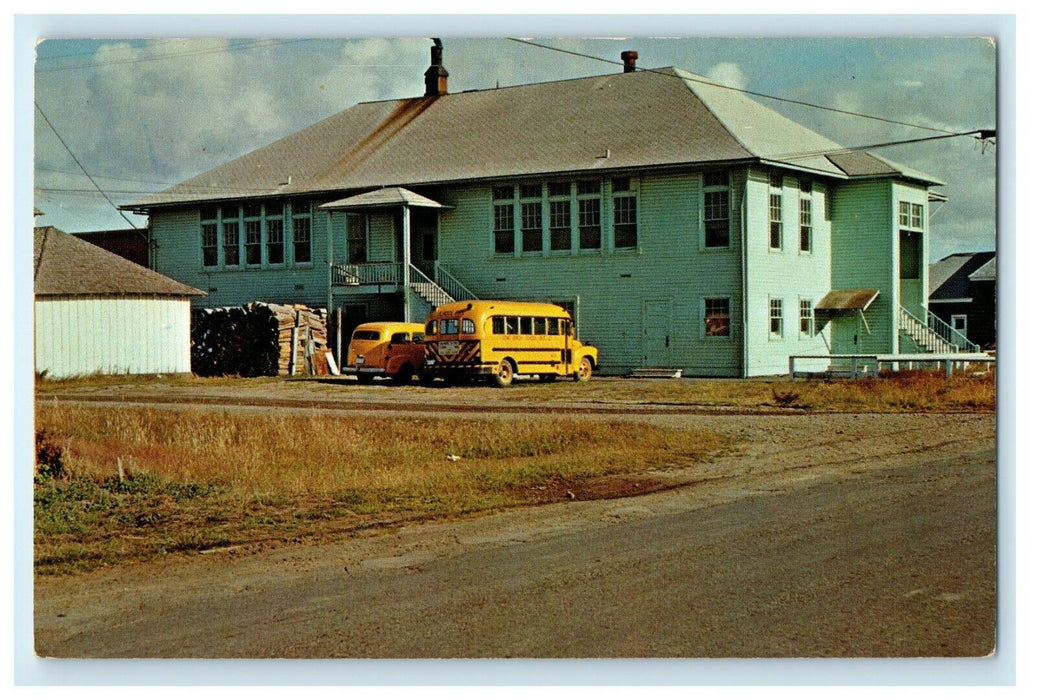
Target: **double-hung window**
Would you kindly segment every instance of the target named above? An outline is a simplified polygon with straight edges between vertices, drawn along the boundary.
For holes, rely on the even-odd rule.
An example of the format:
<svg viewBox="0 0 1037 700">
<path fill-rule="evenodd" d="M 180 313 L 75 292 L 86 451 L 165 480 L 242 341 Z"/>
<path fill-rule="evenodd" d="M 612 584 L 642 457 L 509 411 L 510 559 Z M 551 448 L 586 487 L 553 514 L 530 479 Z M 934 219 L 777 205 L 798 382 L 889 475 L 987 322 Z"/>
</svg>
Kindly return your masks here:
<svg viewBox="0 0 1037 700">
<path fill-rule="evenodd" d="M 615 249 L 632 249 L 637 247 L 638 240 L 637 219 L 637 199 L 634 182 L 628 177 L 612 179 L 613 207 L 613 225 L 614 245 Z"/>
<path fill-rule="evenodd" d="M 703 207 L 704 247 L 709 248 L 727 248 L 730 244 L 730 197 L 729 174 L 725 171 L 704 172 L 703 179 Z"/>
<path fill-rule="evenodd" d="M 265 220 L 267 235 L 266 243 L 267 249 L 267 264 L 272 265 L 282 265 L 284 261 L 284 205 L 281 201 L 267 202 L 265 211 L 266 215 Z"/>
<path fill-rule="evenodd" d="M 221 210 L 221 220 L 223 232 L 223 241 L 224 267 L 235 267 L 240 265 L 240 231 L 239 208 L 235 206 L 223 206 Z"/>
<path fill-rule="evenodd" d="M 554 182 L 548 184 L 549 230 L 550 234 L 550 250 L 555 252 L 562 251 L 571 251 L 572 245 L 572 215 L 571 184 L 567 182 Z"/>
<path fill-rule="evenodd" d="M 730 298 L 705 298 L 704 303 L 704 336 L 709 337 L 729 337 L 731 333 L 730 312 Z"/>
<path fill-rule="evenodd" d="M 260 266 L 262 262 L 262 204 L 255 202 L 250 202 L 243 206 L 245 240 L 245 261 L 247 266 Z"/>
<path fill-rule="evenodd" d="M 538 184 L 526 184 L 520 186 L 521 233 L 522 253 L 542 252 L 543 248 L 543 221 L 542 186 Z"/>
<path fill-rule="evenodd" d="M 801 181 L 801 195 L 799 205 L 800 233 L 800 252 L 811 252 L 813 243 L 812 238 L 812 183 L 808 180 Z"/>
<path fill-rule="evenodd" d="M 923 241 L 924 209 L 922 204 L 901 201 L 899 205 L 899 215 L 900 279 L 921 279 Z"/>
<path fill-rule="evenodd" d="M 799 303 L 800 317 L 800 334 L 807 336 L 812 336 L 814 326 L 812 304 L 811 300 L 807 300 L 801 299 Z"/>
<path fill-rule="evenodd" d="M 581 250 L 601 250 L 601 184 L 599 180 L 582 180 L 577 182 L 577 192 L 579 243 Z"/>
<path fill-rule="evenodd" d="M 771 298 L 769 301 L 769 332 L 771 337 L 775 338 L 779 338 L 783 336 L 783 306 L 782 299 Z"/>
<path fill-rule="evenodd" d="M 305 202 L 293 202 L 292 206 L 293 244 L 293 257 L 296 264 L 312 262 L 311 239 L 311 217 L 309 203 Z"/>
<path fill-rule="evenodd" d="M 494 237 L 494 253 L 498 255 L 509 255 L 515 252 L 514 220 L 514 188 L 510 186 L 493 187 Z"/>
<path fill-rule="evenodd" d="M 771 173 L 770 178 L 769 203 L 769 220 L 770 224 L 769 237 L 769 247 L 774 250 L 781 250 L 783 245 L 782 202 L 782 177 L 780 173 Z"/>
<path fill-rule="evenodd" d="M 218 253 L 219 248 L 218 211 L 215 207 L 206 207 L 201 210 L 201 237 L 202 263 L 204 267 L 215 267 L 219 266 Z"/>
<path fill-rule="evenodd" d="M 352 264 L 360 264 L 368 262 L 368 219 L 366 215 L 358 214 L 346 214 L 347 240 L 347 261 Z"/>
</svg>

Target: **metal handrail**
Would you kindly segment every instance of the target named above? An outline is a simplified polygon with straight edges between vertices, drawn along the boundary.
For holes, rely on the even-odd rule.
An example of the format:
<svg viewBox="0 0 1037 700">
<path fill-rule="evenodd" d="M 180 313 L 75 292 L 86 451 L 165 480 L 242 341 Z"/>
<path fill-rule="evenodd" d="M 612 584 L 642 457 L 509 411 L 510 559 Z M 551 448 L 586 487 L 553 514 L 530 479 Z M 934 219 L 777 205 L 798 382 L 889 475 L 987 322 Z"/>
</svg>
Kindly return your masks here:
<svg viewBox="0 0 1037 700">
<path fill-rule="evenodd" d="M 478 299 L 478 297 L 466 287 L 453 275 L 444 268 L 436 261 L 434 268 L 436 280 L 434 281 L 447 292 L 454 300 L 461 301 L 468 301 Z"/>
<path fill-rule="evenodd" d="M 902 327 L 912 327 L 916 333 L 924 337 L 924 340 L 938 346 L 942 344 L 949 350 L 960 352 L 979 352 L 979 346 L 973 343 L 933 314 L 927 311 L 928 318 L 924 321 L 913 314 L 901 305 L 899 309 Z"/>
<path fill-rule="evenodd" d="M 960 332 L 955 329 L 930 311 L 928 309 L 926 321 L 929 328 L 947 342 L 960 350 L 964 350 L 970 352 L 977 352 L 980 350 L 979 345 L 969 340 Z"/>
<path fill-rule="evenodd" d="M 448 292 L 430 278 L 422 271 L 414 265 L 410 265 L 410 287 L 418 291 L 423 287 L 426 289 L 427 299 L 434 308 L 444 304 L 455 300 Z"/>
<path fill-rule="evenodd" d="M 403 276 L 402 263 L 386 262 L 377 263 L 347 264 L 332 264 L 332 284 L 336 285 L 399 284 Z"/>
</svg>

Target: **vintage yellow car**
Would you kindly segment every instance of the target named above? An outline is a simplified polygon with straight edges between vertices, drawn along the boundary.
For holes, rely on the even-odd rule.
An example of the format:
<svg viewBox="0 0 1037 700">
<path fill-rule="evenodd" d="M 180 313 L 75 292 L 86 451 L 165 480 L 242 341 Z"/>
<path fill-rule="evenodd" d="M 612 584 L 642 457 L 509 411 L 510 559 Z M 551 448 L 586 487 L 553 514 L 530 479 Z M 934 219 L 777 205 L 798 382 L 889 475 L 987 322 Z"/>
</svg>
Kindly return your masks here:
<svg viewBox="0 0 1037 700">
<path fill-rule="evenodd" d="M 376 377 L 390 377 L 401 383 L 410 382 L 424 370 L 424 328 L 422 324 L 398 322 L 371 322 L 359 325 L 352 334 L 347 353 L 347 361 L 341 372 L 345 375 L 353 375 L 362 383 L 368 383 Z"/>
</svg>

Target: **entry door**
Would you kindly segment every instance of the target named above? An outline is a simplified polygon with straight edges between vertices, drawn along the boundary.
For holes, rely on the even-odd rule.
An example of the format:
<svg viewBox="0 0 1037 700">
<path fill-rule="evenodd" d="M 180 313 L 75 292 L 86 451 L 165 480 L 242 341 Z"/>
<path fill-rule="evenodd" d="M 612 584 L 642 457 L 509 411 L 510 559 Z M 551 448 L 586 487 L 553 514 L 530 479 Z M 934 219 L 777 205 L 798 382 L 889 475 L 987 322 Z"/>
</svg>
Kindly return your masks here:
<svg viewBox="0 0 1037 700">
<path fill-rule="evenodd" d="M 643 365 L 647 367 L 670 367 L 671 323 L 671 300 L 667 299 L 660 300 L 645 300 L 643 304 L 643 353 L 642 357 Z"/>
<path fill-rule="evenodd" d="M 411 260 L 413 264 L 430 278 L 434 278 L 434 268 L 437 255 L 437 242 L 438 214 L 436 210 L 413 208 L 411 212 Z"/>
</svg>

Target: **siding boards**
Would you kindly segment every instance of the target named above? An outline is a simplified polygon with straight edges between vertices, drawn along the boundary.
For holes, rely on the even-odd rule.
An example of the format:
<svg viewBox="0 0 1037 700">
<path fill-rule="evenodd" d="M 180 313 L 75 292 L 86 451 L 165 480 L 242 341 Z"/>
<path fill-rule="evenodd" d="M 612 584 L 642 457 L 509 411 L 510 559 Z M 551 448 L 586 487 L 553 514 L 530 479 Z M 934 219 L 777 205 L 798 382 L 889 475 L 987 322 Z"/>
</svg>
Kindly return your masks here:
<svg viewBox="0 0 1037 700">
<path fill-rule="evenodd" d="M 704 251 L 701 247 L 701 177 L 696 173 L 673 175 L 652 175 L 639 178 L 638 251 L 608 251 L 612 237 L 608 205 L 603 208 L 603 251 L 509 257 L 493 255 L 491 187 L 474 187 L 456 191 L 453 210 L 444 213 L 441 220 L 440 263 L 482 298 L 514 298 L 576 301 L 580 338 L 600 347 L 603 371 L 621 373 L 644 364 L 642 315 L 645 300 L 669 300 L 671 304 L 670 361 L 690 374 L 728 376 L 740 373 L 740 267 L 737 229 L 738 187 L 732 187 L 732 246 L 724 251 Z M 702 299 L 707 296 L 723 296 L 731 298 L 733 334 L 727 340 L 703 338 Z"/>
<path fill-rule="evenodd" d="M 152 232 L 157 245 L 155 256 L 155 269 L 162 274 L 207 292 L 209 296 L 193 298 L 192 304 L 199 307 L 235 306 L 254 301 L 287 304 L 299 303 L 320 308 L 327 304 L 328 278 L 328 230 L 329 218 L 326 213 L 315 211 L 312 218 L 311 235 L 311 263 L 295 265 L 290 262 L 284 265 L 225 269 L 206 269 L 202 267 L 200 218 L 197 210 L 153 212 L 151 220 Z M 292 261 L 292 233 L 290 227 L 285 228 L 286 259 Z"/>
<path fill-rule="evenodd" d="M 751 301 L 747 313 L 747 376 L 787 374 L 789 354 L 828 354 L 825 337 L 800 333 L 800 301 L 809 301 L 812 309 L 830 288 L 832 249 L 831 223 L 824 216 L 829 187 L 816 181 L 809 196 L 811 204 L 811 245 L 809 253 L 800 250 L 800 202 L 803 197 L 797 177 L 784 176 L 782 182 L 782 247 L 774 250 L 770 245 L 770 195 L 769 172 L 752 171 L 747 187 L 748 202 L 746 257 L 747 298 Z M 772 299 L 781 299 L 783 314 L 783 332 L 779 338 L 770 333 L 770 303 Z M 802 363 L 804 369 L 824 369 L 823 363 L 814 368 Z"/>
<path fill-rule="evenodd" d="M 35 363 L 37 372 L 46 371 L 51 378 L 95 374 L 145 374 L 190 372 L 190 304 L 187 299 L 151 298 L 70 297 L 37 299 L 35 303 Z"/>
</svg>

